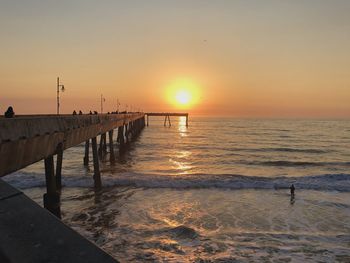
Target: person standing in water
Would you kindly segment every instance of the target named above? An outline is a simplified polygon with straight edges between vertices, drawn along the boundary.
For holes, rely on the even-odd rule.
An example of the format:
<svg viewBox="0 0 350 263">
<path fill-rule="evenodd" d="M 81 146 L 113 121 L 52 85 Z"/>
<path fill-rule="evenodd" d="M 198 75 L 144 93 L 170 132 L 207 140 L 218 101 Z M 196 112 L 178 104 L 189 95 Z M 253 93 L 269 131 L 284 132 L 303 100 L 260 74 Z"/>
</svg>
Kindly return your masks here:
<svg viewBox="0 0 350 263">
<path fill-rule="evenodd" d="M 291 205 L 292 204 L 294 204 L 295 198 L 295 188 L 293 183 L 290 187 L 291 200 L 290 198 Z"/>
</svg>

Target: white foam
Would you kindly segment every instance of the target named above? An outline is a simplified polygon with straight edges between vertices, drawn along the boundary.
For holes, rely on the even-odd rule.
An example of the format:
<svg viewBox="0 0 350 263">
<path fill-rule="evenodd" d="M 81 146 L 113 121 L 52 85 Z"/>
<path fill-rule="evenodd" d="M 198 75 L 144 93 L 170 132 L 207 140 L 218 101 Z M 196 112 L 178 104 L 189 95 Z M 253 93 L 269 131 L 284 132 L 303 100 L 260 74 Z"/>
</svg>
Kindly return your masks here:
<svg viewBox="0 0 350 263">
<path fill-rule="evenodd" d="M 300 177 L 276 177 L 272 178 L 253 176 L 249 176 L 229 174 L 198 174 L 170 176 L 152 174 L 134 173 L 129 172 L 117 174 L 102 174 L 102 181 L 104 186 L 130 186 L 152 188 L 167 188 L 182 189 L 187 188 L 191 189 L 202 188 L 242 189 L 282 189 L 289 188 L 292 183 L 298 189 L 305 189 L 322 190 L 350 192 L 350 174 L 329 174 Z M 45 176 L 42 174 L 23 172 L 18 172 L 4 178 L 8 183 L 22 189 L 40 187 L 45 187 Z M 63 185 L 66 187 L 91 187 L 93 184 L 92 176 L 85 175 L 83 176 L 68 176 L 63 175 Z"/>
</svg>

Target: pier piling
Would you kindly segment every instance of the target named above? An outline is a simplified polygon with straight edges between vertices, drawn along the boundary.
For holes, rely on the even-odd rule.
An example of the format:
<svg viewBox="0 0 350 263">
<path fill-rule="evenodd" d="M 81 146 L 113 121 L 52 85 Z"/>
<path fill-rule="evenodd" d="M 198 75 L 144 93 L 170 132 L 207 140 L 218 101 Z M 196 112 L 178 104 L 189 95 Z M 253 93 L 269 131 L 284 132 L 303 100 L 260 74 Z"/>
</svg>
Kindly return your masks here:
<svg viewBox="0 0 350 263">
<path fill-rule="evenodd" d="M 113 164 L 115 163 L 115 157 L 113 143 L 113 130 L 110 130 L 109 133 L 109 140 L 110 156 L 110 163 Z"/>
<path fill-rule="evenodd" d="M 43 197 L 44 201 L 44 207 L 48 210 L 53 214 L 59 218 L 61 218 L 60 203 L 60 194 L 57 192 L 55 176 L 54 171 L 54 160 L 53 155 L 51 155 L 44 159 L 45 165 L 45 169 L 46 187 L 47 191 L 44 195 Z"/>
<path fill-rule="evenodd" d="M 107 136 L 105 132 L 102 136 L 103 138 L 103 145 L 102 150 L 103 154 L 106 154 L 107 152 Z"/>
<path fill-rule="evenodd" d="M 61 191 L 62 185 L 62 174 L 61 176 L 62 170 L 63 152 L 63 146 L 61 142 L 57 147 L 57 152 L 56 169 L 56 187 L 57 191 Z"/>
<path fill-rule="evenodd" d="M 90 140 L 88 140 L 90 139 L 86 140 L 85 145 L 85 151 L 84 160 L 84 164 L 86 167 L 89 163 L 89 150 Z"/>
<path fill-rule="evenodd" d="M 125 125 L 125 130 L 124 128 L 125 134 L 125 140 L 127 141 L 125 141 L 128 145 L 129 141 L 129 127 L 128 126 L 130 125 L 126 124 Z"/>
<path fill-rule="evenodd" d="M 100 135 L 100 144 L 98 149 L 98 153 L 101 159 L 102 159 L 103 155 L 105 155 L 107 151 L 106 137 L 106 133 L 104 133 Z"/>
<path fill-rule="evenodd" d="M 98 155 L 101 159 L 102 155 L 102 152 L 103 138 L 101 133 L 100 138 L 100 140 L 98 150 Z"/>
<path fill-rule="evenodd" d="M 97 141 L 96 137 L 93 137 L 92 140 L 92 151 L 93 155 L 94 171 L 93 180 L 94 178 L 94 185 L 95 189 L 100 189 L 102 185 L 101 183 L 101 179 L 99 165 L 99 161 L 97 149 Z"/>
<path fill-rule="evenodd" d="M 120 126 L 118 129 L 118 135 L 119 149 L 119 153 L 122 153 L 124 149 L 124 143 L 125 145 L 124 138 L 124 126 Z"/>
</svg>

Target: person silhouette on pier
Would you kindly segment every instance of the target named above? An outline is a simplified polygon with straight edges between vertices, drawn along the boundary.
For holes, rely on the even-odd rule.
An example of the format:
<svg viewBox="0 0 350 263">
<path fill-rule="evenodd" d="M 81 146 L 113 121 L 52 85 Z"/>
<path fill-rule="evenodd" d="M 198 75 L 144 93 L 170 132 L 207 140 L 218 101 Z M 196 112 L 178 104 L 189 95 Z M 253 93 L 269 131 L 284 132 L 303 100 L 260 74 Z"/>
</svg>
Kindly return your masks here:
<svg viewBox="0 0 350 263">
<path fill-rule="evenodd" d="M 76 111 L 74 109 L 73 114 L 73 115 L 77 115 Z"/>
<path fill-rule="evenodd" d="M 82 115 L 83 114 L 81 110 L 79 110 L 79 115 Z"/>
<path fill-rule="evenodd" d="M 13 118 L 15 114 L 13 110 L 13 107 L 11 106 L 9 106 L 7 110 L 4 114 L 5 118 Z"/>
</svg>

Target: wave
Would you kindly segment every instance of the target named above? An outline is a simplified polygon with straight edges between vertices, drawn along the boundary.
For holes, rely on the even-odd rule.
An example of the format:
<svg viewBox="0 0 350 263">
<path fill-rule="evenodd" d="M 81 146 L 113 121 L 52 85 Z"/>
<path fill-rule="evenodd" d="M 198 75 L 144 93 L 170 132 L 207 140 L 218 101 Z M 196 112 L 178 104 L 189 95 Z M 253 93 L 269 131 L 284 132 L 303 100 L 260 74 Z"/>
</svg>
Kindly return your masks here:
<svg viewBox="0 0 350 263">
<path fill-rule="evenodd" d="M 331 191 L 350 192 L 350 174 L 326 174 L 310 176 L 296 177 L 268 177 L 250 176 L 234 174 L 202 174 L 180 175 L 173 176 L 137 173 L 129 173 L 111 174 L 102 174 L 102 182 L 104 186 L 127 186 L 147 188 L 162 188 L 185 189 L 215 188 L 226 189 L 288 189 L 292 183 L 298 189 L 322 190 Z M 45 178 L 43 174 L 39 174 L 18 172 L 2 179 L 17 187 L 23 189 L 38 187 L 45 187 Z M 68 187 L 93 187 L 93 182 L 92 176 L 63 176 L 63 186 Z"/>
<path fill-rule="evenodd" d="M 241 164 L 252 165 L 269 166 L 290 167 L 296 167 L 307 166 L 318 167 L 331 166 L 335 166 L 350 167 L 350 162 L 317 162 L 297 161 L 286 161 L 279 160 L 275 161 L 240 161 Z"/>
<path fill-rule="evenodd" d="M 255 152 L 281 152 L 300 153 L 319 154 L 324 154 L 329 153 L 332 151 L 330 150 L 325 150 L 317 149 L 309 148 L 311 149 L 293 148 L 281 147 L 277 147 L 275 148 L 234 148 L 230 150 L 232 151 L 236 151 Z"/>
</svg>

